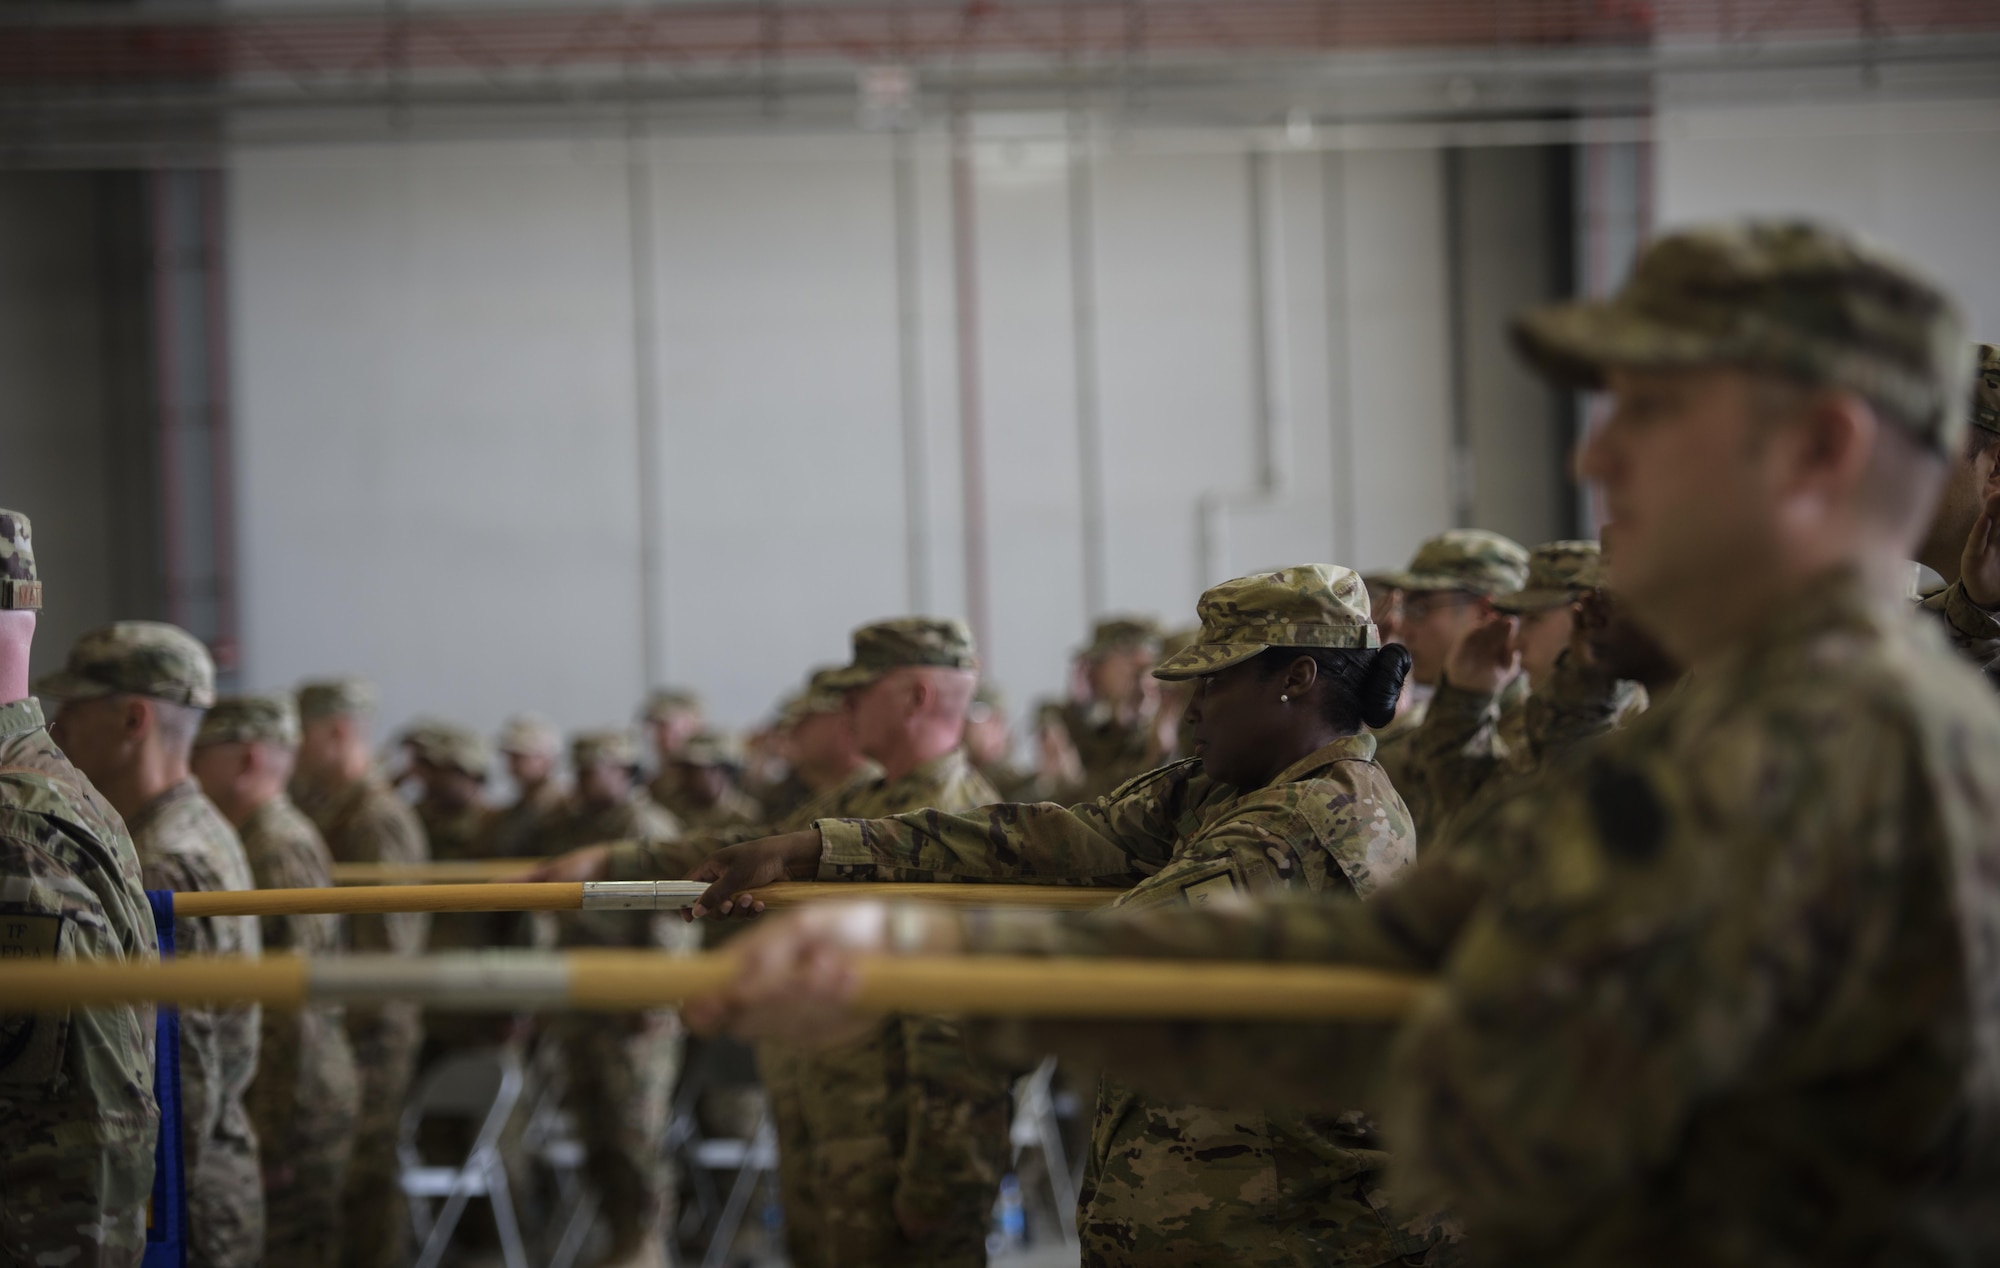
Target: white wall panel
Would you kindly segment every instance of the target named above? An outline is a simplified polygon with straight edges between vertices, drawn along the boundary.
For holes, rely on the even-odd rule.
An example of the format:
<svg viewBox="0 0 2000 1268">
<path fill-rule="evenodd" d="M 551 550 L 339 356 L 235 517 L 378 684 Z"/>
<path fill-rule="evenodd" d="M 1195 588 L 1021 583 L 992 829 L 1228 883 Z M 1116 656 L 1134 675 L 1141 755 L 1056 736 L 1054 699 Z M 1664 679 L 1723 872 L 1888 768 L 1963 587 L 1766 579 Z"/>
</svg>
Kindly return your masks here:
<svg viewBox="0 0 2000 1268">
<path fill-rule="evenodd" d="M 2000 254 L 1992 247 L 2000 194 L 2000 103 L 1978 102 L 1710 107 L 1669 85 L 1657 135 L 1658 219 L 1663 226 L 1744 214 L 1808 216 L 1868 233 L 1918 262 L 1950 285 L 1969 311 L 1976 336 L 1989 342 L 2000 337 Z"/>
<path fill-rule="evenodd" d="M 623 170 L 614 163 L 541 146 L 274 155 L 235 170 L 231 211 L 238 451 L 247 684 L 266 688 L 329 672 L 360 672 L 379 680 L 389 720 L 427 711 L 490 726 L 509 710 L 534 706 L 573 724 L 624 719 L 639 688 L 631 351 Z"/>
</svg>

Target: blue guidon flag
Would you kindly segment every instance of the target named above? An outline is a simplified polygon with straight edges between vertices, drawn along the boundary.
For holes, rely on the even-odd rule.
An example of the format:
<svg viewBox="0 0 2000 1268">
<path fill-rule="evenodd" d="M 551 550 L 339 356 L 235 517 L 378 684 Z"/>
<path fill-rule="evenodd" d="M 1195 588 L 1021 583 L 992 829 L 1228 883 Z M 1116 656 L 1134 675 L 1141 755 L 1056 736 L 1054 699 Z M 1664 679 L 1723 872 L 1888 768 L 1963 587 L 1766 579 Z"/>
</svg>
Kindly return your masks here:
<svg viewBox="0 0 2000 1268">
<path fill-rule="evenodd" d="M 155 1092 L 160 1111 L 154 1185 L 148 1210 L 146 1246 L 142 1268 L 185 1268 L 187 1261 L 187 1216 L 180 1091 L 179 1042 L 179 1011 L 161 1006 L 156 1012 Z M 174 956 L 174 892 L 149 890 L 147 896 L 152 910 L 161 958 Z"/>
</svg>

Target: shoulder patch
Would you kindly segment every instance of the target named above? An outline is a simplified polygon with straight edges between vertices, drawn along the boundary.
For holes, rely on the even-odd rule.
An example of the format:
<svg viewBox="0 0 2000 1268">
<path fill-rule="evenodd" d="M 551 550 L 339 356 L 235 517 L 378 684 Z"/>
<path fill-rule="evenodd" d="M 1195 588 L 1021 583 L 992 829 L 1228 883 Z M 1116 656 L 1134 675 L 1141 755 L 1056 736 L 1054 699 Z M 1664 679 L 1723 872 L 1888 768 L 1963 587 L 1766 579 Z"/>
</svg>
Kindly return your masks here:
<svg viewBox="0 0 2000 1268">
<path fill-rule="evenodd" d="M 1603 765 L 1591 773 L 1587 793 L 1592 818 L 1602 847 L 1608 854 L 1632 862 L 1646 862 L 1656 857 L 1665 845 L 1667 827 L 1665 812 L 1649 780 L 1636 771 L 1617 765 Z"/>
<path fill-rule="evenodd" d="M 68 1028 L 68 1015 L 28 1014 L 0 1015 L 0 1089 L 23 1089 L 45 1085 L 60 1073 Z M 65 919 L 56 914 L 0 912 L 0 964 L 58 958 L 61 946 Z"/>
</svg>

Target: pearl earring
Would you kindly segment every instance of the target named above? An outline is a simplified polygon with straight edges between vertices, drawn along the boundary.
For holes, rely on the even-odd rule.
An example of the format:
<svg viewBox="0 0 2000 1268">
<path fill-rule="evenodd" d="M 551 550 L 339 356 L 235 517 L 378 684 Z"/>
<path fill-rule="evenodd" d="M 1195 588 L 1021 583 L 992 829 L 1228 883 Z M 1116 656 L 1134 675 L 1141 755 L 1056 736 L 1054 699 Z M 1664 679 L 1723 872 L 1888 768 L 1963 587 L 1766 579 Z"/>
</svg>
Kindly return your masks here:
<svg viewBox="0 0 2000 1268">
<path fill-rule="evenodd" d="M 1289 701 L 1289 694 L 1281 694 L 1280 701 L 1281 699 L 1281 703 Z"/>
</svg>

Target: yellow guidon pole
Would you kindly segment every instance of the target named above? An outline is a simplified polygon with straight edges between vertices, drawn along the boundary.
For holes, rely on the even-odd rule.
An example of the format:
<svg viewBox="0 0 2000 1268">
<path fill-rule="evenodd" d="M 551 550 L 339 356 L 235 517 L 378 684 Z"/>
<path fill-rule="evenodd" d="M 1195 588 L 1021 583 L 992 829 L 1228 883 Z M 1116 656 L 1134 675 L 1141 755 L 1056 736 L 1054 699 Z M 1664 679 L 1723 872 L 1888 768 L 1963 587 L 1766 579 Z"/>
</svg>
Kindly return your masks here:
<svg viewBox="0 0 2000 1268">
<path fill-rule="evenodd" d="M 141 1002 L 162 1004 L 255 1003 L 287 1008 L 312 1003 L 372 1004 L 401 999 L 431 1007 L 482 1011 L 561 1008 L 614 1011 L 665 1007 L 721 989 L 737 970 L 730 952 L 677 956 L 657 952 L 604 950 L 561 953 L 494 951 L 423 956 L 357 955 L 322 959 L 194 957 L 157 962 L 89 961 L 12 962 L 0 976 L 0 1013 L 62 1012 L 74 1007 Z M 1115 1019 L 1316 1020 L 1390 1021 L 1408 1012 L 1431 984 L 1423 977 L 1358 968 L 1274 963 L 1000 957 L 865 957 L 859 960 L 857 1008 L 881 1011 Z"/>
<path fill-rule="evenodd" d="M 691 881 L 603 881 L 599 882 L 541 882 L 309 888 L 176 893 L 176 917 L 435 912 L 679 910 L 691 907 L 709 885 Z M 747 891 L 745 895 L 775 908 L 822 900 L 915 900 L 960 907 L 1029 907 L 1050 910 L 1090 910 L 1107 904 L 1123 890 L 1046 885 L 808 882 L 784 882 Z"/>
</svg>

